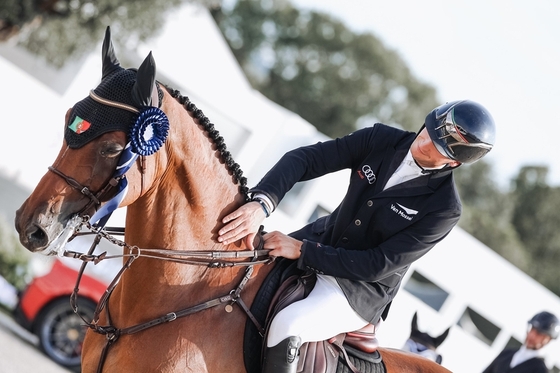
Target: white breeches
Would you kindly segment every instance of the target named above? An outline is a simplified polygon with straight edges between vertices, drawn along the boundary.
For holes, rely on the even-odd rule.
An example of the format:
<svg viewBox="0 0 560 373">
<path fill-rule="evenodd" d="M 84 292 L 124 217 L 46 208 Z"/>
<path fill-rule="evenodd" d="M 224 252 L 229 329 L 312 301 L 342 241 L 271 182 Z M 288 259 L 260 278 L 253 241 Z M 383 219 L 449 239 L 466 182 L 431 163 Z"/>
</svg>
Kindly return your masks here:
<svg viewBox="0 0 560 373">
<path fill-rule="evenodd" d="M 317 275 L 317 282 L 308 297 L 290 305 L 278 313 L 271 323 L 267 340 L 267 347 L 273 347 L 283 340 L 291 336 L 300 336 L 302 343 L 325 340 L 344 332 L 354 331 L 360 329 L 369 323 L 360 316 L 352 309 L 339 285 L 334 277 L 323 275 Z"/>
</svg>

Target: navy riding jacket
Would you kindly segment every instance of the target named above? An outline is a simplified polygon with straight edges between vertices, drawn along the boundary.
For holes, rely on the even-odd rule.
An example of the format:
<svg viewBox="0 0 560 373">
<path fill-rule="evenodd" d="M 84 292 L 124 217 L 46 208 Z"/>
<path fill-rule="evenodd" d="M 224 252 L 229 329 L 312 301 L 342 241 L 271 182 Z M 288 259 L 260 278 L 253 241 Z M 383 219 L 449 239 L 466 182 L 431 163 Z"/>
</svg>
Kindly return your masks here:
<svg viewBox="0 0 560 373">
<path fill-rule="evenodd" d="M 450 170 L 422 176 L 384 190 L 384 186 L 404 158 L 417 134 L 377 123 L 372 127 L 359 130 L 344 137 L 299 148 L 286 153 L 251 191 L 265 193 L 277 205 L 295 183 L 319 177 L 326 174 L 344 169 L 351 169 L 348 191 L 342 202 L 330 215 L 321 218 L 289 235 L 303 241 L 298 268 L 335 277 L 354 310 L 367 321 L 376 323 L 399 289 L 403 276 L 411 264 L 425 254 L 446 236 L 459 220 L 462 208 Z"/>
<path fill-rule="evenodd" d="M 548 373 L 549 371 L 543 358 L 538 358 L 538 357 L 527 360 L 511 369 L 510 366 L 511 361 L 514 355 L 519 349 L 504 349 L 482 373 Z"/>
</svg>

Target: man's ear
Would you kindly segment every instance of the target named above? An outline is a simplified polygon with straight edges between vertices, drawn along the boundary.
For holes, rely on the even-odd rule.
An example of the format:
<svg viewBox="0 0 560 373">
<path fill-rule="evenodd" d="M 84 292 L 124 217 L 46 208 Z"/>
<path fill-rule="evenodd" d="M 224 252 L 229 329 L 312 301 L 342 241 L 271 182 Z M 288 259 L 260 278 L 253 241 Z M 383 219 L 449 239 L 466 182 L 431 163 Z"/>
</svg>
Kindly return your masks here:
<svg viewBox="0 0 560 373">
<path fill-rule="evenodd" d="M 461 164 L 462 163 L 457 161 L 453 161 L 449 163 L 448 162 L 448 166 L 454 168 L 459 167 Z"/>
</svg>

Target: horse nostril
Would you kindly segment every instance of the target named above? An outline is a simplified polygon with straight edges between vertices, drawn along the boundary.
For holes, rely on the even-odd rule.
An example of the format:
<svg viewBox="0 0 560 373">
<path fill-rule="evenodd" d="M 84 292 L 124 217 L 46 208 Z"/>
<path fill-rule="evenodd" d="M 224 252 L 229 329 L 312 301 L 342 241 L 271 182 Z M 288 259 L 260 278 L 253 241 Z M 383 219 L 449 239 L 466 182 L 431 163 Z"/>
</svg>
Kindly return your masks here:
<svg viewBox="0 0 560 373">
<path fill-rule="evenodd" d="M 36 225 L 31 225 L 27 231 L 27 239 L 29 244 L 28 249 L 32 251 L 37 251 L 35 250 L 43 249 L 47 245 L 48 241 L 48 236 L 46 232 L 40 227 Z"/>
<path fill-rule="evenodd" d="M 39 229 L 36 229 L 34 233 L 31 234 L 30 237 L 31 238 L 36 241 L 44 240 L 46 238 L 46 234 L 42 229 L 38 228 Z"/>
</svg>

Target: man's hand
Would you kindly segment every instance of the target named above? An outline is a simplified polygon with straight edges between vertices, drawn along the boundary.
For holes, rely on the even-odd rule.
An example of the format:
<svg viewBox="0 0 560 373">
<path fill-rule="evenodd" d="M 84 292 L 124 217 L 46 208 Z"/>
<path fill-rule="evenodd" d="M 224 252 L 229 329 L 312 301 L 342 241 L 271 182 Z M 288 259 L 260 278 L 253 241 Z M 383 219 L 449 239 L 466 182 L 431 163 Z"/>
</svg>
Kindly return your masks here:
<svg viewBox="0 0 560 373">
<path fill-rule="evenodd" d="M 223 243 L 225 245 L 238 241 L 240 239 L 244 238 L 245 243 L 250 249 L 254 250 L 253 244 L 255 236 L 266 216 L 264 211 L 259 203 L 254 201 L 244 204 L 232 213 L 224 217 L 222 221 L 226 225 L 221 229 L 219 231 L 218 241 Z"/>
<path fill-rule="evenodd" d="M 298 259 L 301 254 L 301 247 L 303 242 L 295 239 L 289 236 L 277 231 L 273 231 L 264 235 L 264 248 L 272 250 L 269 254 L 271 256 L 278 257 L 282 257 L 290 259 Z"/>
</svg>

